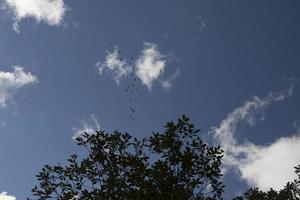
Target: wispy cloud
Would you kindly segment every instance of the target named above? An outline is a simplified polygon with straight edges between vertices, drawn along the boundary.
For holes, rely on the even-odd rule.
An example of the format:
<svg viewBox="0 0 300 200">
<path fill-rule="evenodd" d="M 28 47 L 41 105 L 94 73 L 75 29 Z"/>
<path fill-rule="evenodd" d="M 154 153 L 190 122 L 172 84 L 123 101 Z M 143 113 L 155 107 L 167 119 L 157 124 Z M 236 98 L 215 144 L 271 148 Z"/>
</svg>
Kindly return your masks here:
<svg viewBox="0 0 300 200">
<path fill-rule="evenodd" d="M 20 33 L 19 23 L 22 19 L 27 18 L 33 18 L 38 22 L 44 22 L 51 26 L 55 25 L 59 25 L 62 21 L 66 11 L 66 7 L 64 3 L 64 0 L 4 0 L 4 4 L 3 8 L 8 10 L 13 14 L 14 20 L 13 28 L 16 32 Z"/>
<path fill-rule="evenodd" d="M 95 132 L 100 130 L 100 125 L 98 120 L 93 113 L 90 117 L 89 121 L 81 121 L 81 127 L 79 128 L 73 128 L 73 130 L 74 134 L 72 138 L 75 139 L 81 136 L 85 133 L 90 134 L 94 134 Z"/>
<path fill-rule="evenodd" d="M 13 69 L 15 69 L 11 72 L 8 72 L 0 71 L 0 106 L 2 107 L 6 106 L 7 102 L 11 99 L 14 93 L 19 89 L 27 85 L 37 82 L 37 77 L 33 75 L 29 72 L 25 72 L 23 67 L 18 66 L 14 66 Z"/>
<path fill-rule="evenodd" d="M 16 200 L 16 197 L 13 196 L 8 194 L 7 192 L 4 192 L 0 193 L 0 200 Z"/>
<path fill-rule="evenodd" d="M 159 81 L 161 83 L 162 87 L 166 89 L 172 87 L 172 81 L 180 74 L 178 69 L 170 78 L 166 80 L 162 80 L 161 77 L 165 70 L 167 62 L 167 56 L 163 55 L 160 51 L 157 44 L 153 43 L 147 43 L 145 42 L 141 51 L 137 59 L 133 62 L 127 62 L 126 58 L 121 58 L 119 50 L 116 46 L 113 52 L 108 51 L 105 60 L 101 62 L 97 62 L 96 66 L 100 75 L 106 70 L 107 70 L 113 73 L 113 79 L 119 84 L 122 78 L 125 78 L 132 73 L 136 75 L 143 85 L 145 85 L 150 91 L 155 81 Z"/>
<path fill-rule="evenodd" d="M 200 31 L 204 31 L 202 30 L 206 28 L 206 26 L 205 22 L 202 16 L 200 15 L 198 15 L 197 18 L 198 23 L 197 24 L 199 32 Z"/>
<path fill-rule="evenodd" d="M 126 61 L 126 60 L 121 58 L 120 56 L 118 47 L 115 47 L 114 51 L 110 52 L 111 51 L 106 51 L 107 55 L 105 61 L 101 63 L 102 62 L 98 62 L 97 61 L 96 66 L 100 75 L 104 73 L 102 72 L 106 69 L 110 71 L 112 71 L 114 80 L 119 84 L 121 78 L 128 76 L 129 74 L 132 70 L 132 66 L 129 66 Z"/>
<path fill-rule="evenodd" d="M 178 68 L 168 79 L 162 80 L 160 81 L 161 85 L 165 90 L 169 90 L 173 85 L 173 82 L 180 73 L 180 71 Z"/>
<path fill-rule="evenodd" d="M 251 100 L 246 102 L 242 106 L 237 108 L 224 119 L 218 127 L 213 127 L 210 132 L 217 143 L 221 145 L 225 153 L 223 162 L 225 171 L 229 169 L 235 169 L 239 176 L 243 179 L 251 186 L 257 186 L 264 190 L 268 189 L 271 187 L 275 189 L 281 189 L 287 181 L 291 181 L 295 176 L 293 172 L 293 167 L 300 163 L 300 148 L 299 150 L 300 142 L 299 131 L 294 134 L 296 135 L 289 137 L 283 137 L 268 145 L 257 145 L 249 141 L 238 142 L 235 135 L 237 131 L 238 124 L 243 122 L 253 126 L 259 121 L 264 120 L 265 116 L 265 110 L 271 103 L 281 101 L 291 96 L 293 92 L 293 87 L 290 87 L 289 89 L 274 93 L 270 93 L 264 98 L 255 97 Z"/>
</svg>

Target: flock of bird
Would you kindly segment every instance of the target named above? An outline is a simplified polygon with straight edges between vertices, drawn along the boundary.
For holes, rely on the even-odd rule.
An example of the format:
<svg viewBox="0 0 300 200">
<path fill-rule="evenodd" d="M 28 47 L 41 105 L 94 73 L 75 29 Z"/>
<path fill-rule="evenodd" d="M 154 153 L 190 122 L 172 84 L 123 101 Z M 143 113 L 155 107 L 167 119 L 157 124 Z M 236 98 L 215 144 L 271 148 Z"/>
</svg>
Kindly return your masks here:
<svg viewBox="0 0 300 200">
<path fill-rule="evenodd" d="M 129 118 L 134 121 L 135 119 L 136 112 L 134 104 L 135 96 L 135 94 L 139 91 L 137 86 L 137 82 L 138 78 L 136 76 L 134 72 L 131 72 L 131 79 L 127 86 L 125 90 L 128 95 L 129 107 L 130 107 L 129 112 Z"/>
<path fill-rule="evenodd" d="M 137 87 L 137 82 L 139 79 L 136 75 L 136 70 L 133 66 L 131 73 L 130 74 L 130 79 L 126 88 L 125 87 L 125 91 L 128 97 L 129 109 L 129 118 L 134 121 L 136 118 L 136 110 L 134 105 L 135 101 L 136 94 L 139 90 L 138 85 Z M 133 56 L 131 56 L 129 61 L 128 63 L 131 67 L 133 64 L 134 60 Z M 121 55 L 121 51 L 119 50 L 118 52 L 119 56 L 119 60 L 122 61 L 123 59 Z M 109 43 L 109 47 L 111 48 L 115 48 L 112 45 L 112 43 Z"/>
</svg>

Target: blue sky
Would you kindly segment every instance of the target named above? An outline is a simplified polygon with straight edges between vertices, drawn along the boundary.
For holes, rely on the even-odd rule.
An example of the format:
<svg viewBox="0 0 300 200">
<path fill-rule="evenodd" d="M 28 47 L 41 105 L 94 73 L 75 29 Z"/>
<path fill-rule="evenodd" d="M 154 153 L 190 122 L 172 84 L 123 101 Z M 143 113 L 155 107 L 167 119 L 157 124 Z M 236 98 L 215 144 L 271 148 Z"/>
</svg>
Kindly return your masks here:
<svg viewBox="0 0 300 200">
<path fill-rule="evenodd" d="M 224 180 L 226 184 L 226 198 L 240 193 L 249 186 L 271 187 L 280 188 L 285 180 L 293 178 L 293 166 L 300 163 L 299 153 L 300 93 L 298 80 L 300 76 L 300 27 L 300 3 L 296 1 L 202 1 L 198 0 L 184 1 L 151 1 L 53 0 L 1 0 L 0 47 L 0 200 L 23 199 L 30 195 L 30 190 L 36 182 L 34 176 L 45 163 L 52 164 L 63 161 L 72 153 L 81 153 L 72 138 L 76 134 L 80 134 L 82 130 L 93 130 L 99 128 L 109 131 L 116 129 L 129 132 L 138 137 L 148 136 L 154 131 L 163 130 L 164 123 L 185 114 L 201 129 L 204 137 L 225 147 Z M 132 93 L 125 90 L 133 83 L 137 89 Z"/>
</svg>

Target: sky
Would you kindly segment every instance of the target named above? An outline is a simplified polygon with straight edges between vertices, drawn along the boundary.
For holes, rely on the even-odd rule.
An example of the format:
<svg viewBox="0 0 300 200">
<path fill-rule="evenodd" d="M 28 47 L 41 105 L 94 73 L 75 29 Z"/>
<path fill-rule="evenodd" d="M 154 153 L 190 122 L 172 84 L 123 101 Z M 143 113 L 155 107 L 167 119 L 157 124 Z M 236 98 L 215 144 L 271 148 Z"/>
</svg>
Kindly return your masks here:
<svg viewBox="0 0 300 200">
<path fill-rule="evenodd" d="M 248 187 L 259 187 L 267 191 L 270 187 L 280 190 L 286 182 L 295 178 L 293 166 L 300 164 L 300 92 L 298 80 L 300 76 L 300 22 L 300 2 L 295 0 L 282 2 L 278 0 L 226 1 L 133 0 L 129 1 L 77 0 L 0 0 L 0 200 L 20 200 L 30 196 L 31 189 L 37 183 L 35 176 L 45 164 L 63 163 L 68 156 L 73 153 L 81 154 L 83 150 L 76 146 L 74 139 L 84 131 L 91 132 L 97 129 L 102 129 L 110 132 L 116 129 L 128 132 L 139 138 L 150 136 L 153 131 L 163 131 L 164 124 L 168 121 L 175 120 L 185 113 L 198 128 L 206 140 L 224 148 L 223 168 L 225 188 L 225 198 L 229 199 L 233 196 L 240 194 Z"/>
</svg>

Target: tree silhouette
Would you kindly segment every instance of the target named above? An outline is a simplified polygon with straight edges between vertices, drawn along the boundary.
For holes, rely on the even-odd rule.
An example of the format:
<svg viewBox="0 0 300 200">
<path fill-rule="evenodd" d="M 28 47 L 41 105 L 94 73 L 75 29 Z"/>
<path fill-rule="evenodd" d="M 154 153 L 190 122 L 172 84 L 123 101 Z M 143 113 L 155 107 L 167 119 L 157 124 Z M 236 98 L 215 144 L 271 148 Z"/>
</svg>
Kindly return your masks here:
<svg viewBox="0 0 300 200">
<path fill-rule="evenodd" d="M 219 146 L 209 146 L 202 141 L 199 135 L 199 130 L 194 127 L 187 117 L 183 116 L 175 122 L 167 122 L 164 133 L 154 133 L 149 137 L 140 140 L 131 136 L 127 133 L 120 133 L 118 130 L 110 134 L 103 131 L 96 131 L 95 134 L 84 134 L 76 139 L 79 146 L 84 147 L 87 151 L 86 156 L 82 158 L 74 154 L 70 156 L 65 166 L 60 164 L 53 166 L 45 165 L 37 175 L 38 185 L 32 189 L 33 199 L 40 200 L 54 199 L 63 200 L 74 200 L 125 199 L 135 200 L 138 199 L 160 200 L 165 199 L 187 199 L 210 200 L 222 199 L 222 195 L 224 186 L 220 180 L 222 175 L 220 169 L 222 154 L 223 152 Z"/>
</svg>

